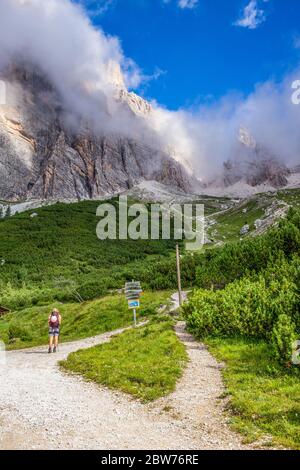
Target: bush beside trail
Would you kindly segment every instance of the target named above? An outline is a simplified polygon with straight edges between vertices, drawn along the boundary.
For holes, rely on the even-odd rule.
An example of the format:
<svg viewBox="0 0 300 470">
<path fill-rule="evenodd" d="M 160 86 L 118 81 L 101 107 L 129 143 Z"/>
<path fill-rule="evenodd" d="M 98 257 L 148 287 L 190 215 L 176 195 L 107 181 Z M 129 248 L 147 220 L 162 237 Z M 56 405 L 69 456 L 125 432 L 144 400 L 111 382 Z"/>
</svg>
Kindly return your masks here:
<svg viewBox="0 0 300 470">
<path fill-rule="evenodd" d="M 253 240 L 234 246 L 226 246 L 211 256 L 214 260 L 210 281 L 223 278 L 222 282 L 226 285 L 221 289 L 211 282 L 211 289 L 196 289 L 191 296 L 189 304 L 184 307 L 184 313 L 190 330 L 197 336 L 202 338 L 210 336 L 229 337 L 237 336 L 264 339 L 272 344 L 274 355 L 282 362 L 288 363 L 291 358 L 293 341 L 300 333 L 300 247 L 299 212 L 291 211 L 287 219 L 260 239 Z M 203 284 L 205 274 L 203 264 L 198 270 L 198 282 L 201 277 Z M 209 267 L 205 267 L 207 274 Z M 229 282 L 231 278 L 236 280 Z M 233 256 L 234 251 L 237 256 Z"/>
</svg>

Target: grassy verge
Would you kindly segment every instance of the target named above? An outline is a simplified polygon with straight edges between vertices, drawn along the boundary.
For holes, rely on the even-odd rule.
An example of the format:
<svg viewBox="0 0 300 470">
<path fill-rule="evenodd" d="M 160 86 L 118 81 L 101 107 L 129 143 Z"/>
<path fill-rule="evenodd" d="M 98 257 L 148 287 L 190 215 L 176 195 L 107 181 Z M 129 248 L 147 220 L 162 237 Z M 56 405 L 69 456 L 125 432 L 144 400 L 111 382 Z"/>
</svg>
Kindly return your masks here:
<svg viewBox="0 0 300 470">
<path fill-rule="evenodd" d="M 130 330 L 112 339 L 110 343 L 105 344 L 70 354 L 66 361 L 61 362 L 63 368 L 76 373 L 82 374 L 85 378 L 115 389 L 131 394 L 145 402 L 154 400 L 171 392 L 175 389 L 177 379 L 181 376 L 183 368 L 187 360 L 187 354 L 184 346 L 178 339 L 173 329 L 173 321 L 162 316 L 148 325 L 134 330 Z"/>
<path fill-rule="evenodd" d="M 260 439 L 268 445 L 277 445 L 300 450 L 300 373 L 299 369 L 288 370 L 280 367 L 272 357 L 266 343 L 241 339 L 210 339 L 206 341 L 212 353 L 220 360 L 225 361 L 227 366 L 223 373 L 226 386 L 231 399 L 230 404 L 233 412 L 231 420 L 234 428 L 245 435 L 247 441 L 252 441 Z"/>
<path fill-rule="evenodd" d="M 63 322 L 61 332 L 61 341 L 70 341 L 95 335 L 129 325 L 132 321 L 132 311 L 129 310 L 124 295 L 113 295 L 80 304 L 78 303 L 70 303 L 61 305 L 55 304 L 39 307 L 34 307 L 14 312 L 0 319 L 0 340 L 4 341 L 8 349 L 16 349 L 46 344 L 48 337 L 48 326 L 47 328 L 48 315 L 53 307 L 58 307 L 62 314 Z M 144 318 L 155 314 L 160 304 L 165 304 L 169 302 L 170 293 L 166 291 L 164 292 L 150 292 L 144 293 L 141 302 L 142 307 L 139 311 L 138 316 Z"/>
</svg>

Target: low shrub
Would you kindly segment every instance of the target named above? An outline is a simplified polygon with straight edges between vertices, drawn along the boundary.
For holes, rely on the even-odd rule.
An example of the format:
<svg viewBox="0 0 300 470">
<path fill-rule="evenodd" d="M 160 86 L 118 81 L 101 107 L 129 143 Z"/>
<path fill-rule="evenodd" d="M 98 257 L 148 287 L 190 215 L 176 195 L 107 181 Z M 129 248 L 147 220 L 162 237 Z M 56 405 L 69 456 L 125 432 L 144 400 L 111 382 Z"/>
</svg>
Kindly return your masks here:
<svg viewBox="0 0 300 470">
<path fill-rule="evenodd" d="M 279 316 L 279 317 L 273 329 L 271 341 L 275 357 L 276 357 L 278 361 L 286 364 L 290 362 L 292 357 L 293 351 L 293 346 L 297 338 L 295 325 L 291 319 L 288 315 L 283 314 Z"/>
<path fill-rule="evenodd" d="M 99 279 L 101 280 L 97 281 L 98 280 L 87 282 L 83 284 L 78 288 L 78 292 L 83 300 L 92 300 L 101 296 L 102 296 L 106 295 L 108 291 L 103 280 Z"/>
<path fill-rule="evenodd" d="M 11 323 L 9 326 L 8 330 L 8 334 L 9 342 L 13 342 L 17 339 L 24 341 L 29 341 L 33 338 L 29 332 L 26 328 L 21 325 L 17 323 Z"/>
<path fill-rule="evenodd" d="M 193 292 L 188 303 L 182 308 L 187 321 L 189 329 L 198 337 L 217 336 L 225 337 L 236 336 L 250 337 L 267 340 L 274 346 L 274 354 L 284 362 L 291 357 L 291 345 L 293 334 L 300 333 L 300 294 L 299 273 L 300 259 L 297 255 L 291 261 L 282 259 L 276 264 L 269 266 L 263 273 L 245 277 L 229 284 L 222 290 L 212 290 L 198 289 Z"/>
</svg>

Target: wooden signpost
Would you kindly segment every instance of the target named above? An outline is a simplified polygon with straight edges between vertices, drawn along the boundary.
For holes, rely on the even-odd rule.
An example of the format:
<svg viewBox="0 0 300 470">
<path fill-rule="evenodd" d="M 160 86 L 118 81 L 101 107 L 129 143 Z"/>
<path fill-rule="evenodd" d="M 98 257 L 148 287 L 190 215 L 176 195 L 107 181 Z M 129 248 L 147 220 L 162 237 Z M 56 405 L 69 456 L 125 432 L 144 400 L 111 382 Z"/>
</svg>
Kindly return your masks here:
<svg viewBox="0 0 300 470">
<path fill-rule="evenodd" d="M 176 254 L 177 270 L 178 287 L 179 305 L 181 307 L 183 303 L 182 295 L 181 280 L 180 257 L 179 245 L 177 243 L 176 245 Z"/>
<path fill-rule="evenodd" d="M 140 296 L 142 292 L 141 286 L 140 282 L 138 282 L 132 281 L 125 284 L 125 295 L 128 302 L 128 307 L 133 310 L 134 316 L 134 326 L 136 327 L 137 323 L 136 312 L 137 309 L 140 308 Z"/>
</svg>

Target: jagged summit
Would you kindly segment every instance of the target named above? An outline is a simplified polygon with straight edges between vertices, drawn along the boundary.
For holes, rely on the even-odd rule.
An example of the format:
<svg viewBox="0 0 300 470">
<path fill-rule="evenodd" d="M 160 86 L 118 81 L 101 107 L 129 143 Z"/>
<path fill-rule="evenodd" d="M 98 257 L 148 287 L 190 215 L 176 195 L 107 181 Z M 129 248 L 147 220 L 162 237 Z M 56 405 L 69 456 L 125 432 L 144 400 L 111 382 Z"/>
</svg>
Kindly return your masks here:
<svg viewBox="0 0 300 470">
<path fill-rule="evenodd" d="M 256 142 L 255 138 L 251 134 L 248 129 L 241 127 L 239 133 L 238 144 L 235 157 L 224 163 L 224 180 L 225 186 L 230 186 L 235 184 L 240 181 L 244 181 L 248 185 L 254 187 L 264 184 L 268 184 L 275 188 L 285 187 L 288 183 L 288 178 L 290 171 L 277 155 L 275 155 L 262 145 Z"/>
</svg>

